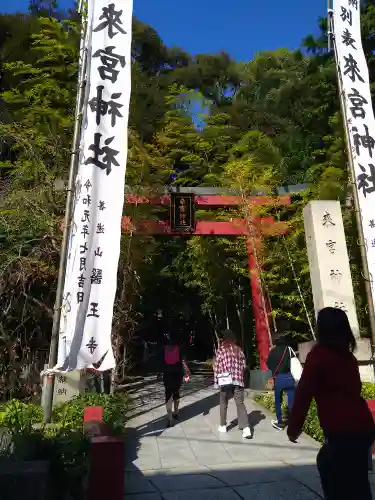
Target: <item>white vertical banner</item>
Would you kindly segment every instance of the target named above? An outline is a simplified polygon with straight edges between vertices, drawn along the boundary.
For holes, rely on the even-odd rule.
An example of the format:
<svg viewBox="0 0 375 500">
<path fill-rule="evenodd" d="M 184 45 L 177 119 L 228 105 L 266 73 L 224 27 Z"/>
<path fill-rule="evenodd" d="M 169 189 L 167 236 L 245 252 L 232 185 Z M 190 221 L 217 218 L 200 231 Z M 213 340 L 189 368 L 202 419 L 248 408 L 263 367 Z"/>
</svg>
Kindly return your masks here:
<svg viewBox="0 0 375 500">
<path fill-rule="evenodd" d="M 337 62 L 342 81 L 347 120 L 345 125 L 348 129 L 350 138 L 350 145 L 353 157 L 355 172 L 355 182 L 358 193 L 371 282 L 372 293 L 374 304 L 375 298 L 374 280 L 375 276 L 375 122 L 372 104 L 368 69 L 361 38 L 360 7 L 360 0 L 333 0 L 333 18 L 335 43 L 337 50 Z"/>
<path fill-rule="evenodd" d="M 131 84 L 131 53 L 133 0 L 89 0 L 87 17 L 88 29 L 85 44 L 87 55 L 86 77 L 87 81 L 78 172 L 75 187 L 74 214 L 70 237 L 60 328 L 58 361 L 54 370 L 62 372 L 85 368 L 100 363 L 99 370 L 111 369 L 116 366 L 111 343 L 111 336 L 114 300 L 117 286 L 117 270 L 120 251 L 121 229 L 128 141 L 127 133 Z"/>
</svg>

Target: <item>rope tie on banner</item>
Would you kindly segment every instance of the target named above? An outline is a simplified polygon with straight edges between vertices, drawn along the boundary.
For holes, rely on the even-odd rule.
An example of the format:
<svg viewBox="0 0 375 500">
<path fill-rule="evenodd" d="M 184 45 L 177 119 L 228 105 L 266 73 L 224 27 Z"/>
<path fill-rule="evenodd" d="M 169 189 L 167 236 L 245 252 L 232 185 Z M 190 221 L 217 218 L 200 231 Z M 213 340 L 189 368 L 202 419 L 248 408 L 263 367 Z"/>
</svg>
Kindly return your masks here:
<svg viewBox="0 0 375 500">
<path fill-rule="evenodd" d="M 56 371 L 52 368 L 53 369 L 48 368 L 48 369 L 43 370 L 40 372 L 40 376 L 42 380 L 45 377 L 51 377 L 55 375 L 56 373 Z"/>
</svg>

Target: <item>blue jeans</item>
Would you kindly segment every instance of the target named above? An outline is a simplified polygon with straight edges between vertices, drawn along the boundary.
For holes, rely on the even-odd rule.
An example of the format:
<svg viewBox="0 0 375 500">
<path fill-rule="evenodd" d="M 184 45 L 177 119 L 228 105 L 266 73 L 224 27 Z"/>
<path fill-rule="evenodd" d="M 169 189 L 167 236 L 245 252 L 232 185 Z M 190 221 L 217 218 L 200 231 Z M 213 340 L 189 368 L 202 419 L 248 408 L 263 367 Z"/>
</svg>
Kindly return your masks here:
<svg viewBox="0 0 375 500">
<path fill-rule="evenodd" d="M 282 403 L 283 393 L 286 392 L 288 399 L 288 409 L 290 413 L 293 404 L 295 391 L 295 381 L 290 373 L 285 373 L 283 374 L 278 374 L 275 379 L 274 387 L 275 401 L 275 406 L 277 421 L 280 425 L 283 423 L 282 412 Z"/>
</svg>

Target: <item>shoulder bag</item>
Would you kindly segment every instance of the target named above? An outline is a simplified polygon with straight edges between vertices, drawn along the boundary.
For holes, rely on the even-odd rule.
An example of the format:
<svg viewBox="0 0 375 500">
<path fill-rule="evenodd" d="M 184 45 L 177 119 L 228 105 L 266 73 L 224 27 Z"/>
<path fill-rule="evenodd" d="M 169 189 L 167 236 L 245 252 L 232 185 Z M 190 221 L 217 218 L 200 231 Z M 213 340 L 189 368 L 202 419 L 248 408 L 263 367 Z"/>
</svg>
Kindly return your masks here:
<svg viewBox="0 0 375 500">
<path fill-rule="evenodd" d="M 279 369 L 283 361 L 288 348 L 286 347 L 281 358 L 273 375 L 266 383 L 265 386 L 266 390 L 270 391 L 274 390 L 274 382 L 277 375 Z"/>
<path fill-rule="evenodd" d="M 228 372 L 222 372 L 217 375 L 218 382 L 218 386 L 221 387 L 223 387 L 233 385 L 233 380 L 232 373 Z M 234 355 L 233 350 L 231 350 L 231 354 Z"/>
<path fill-rule="evenodd" d="M 290 371 L 292 376 L 296 383 L 298 383 L 302 375 L 303 368 L 302 365 L 293 349 L 289 346 L 290 358 Z"/>
</svg>

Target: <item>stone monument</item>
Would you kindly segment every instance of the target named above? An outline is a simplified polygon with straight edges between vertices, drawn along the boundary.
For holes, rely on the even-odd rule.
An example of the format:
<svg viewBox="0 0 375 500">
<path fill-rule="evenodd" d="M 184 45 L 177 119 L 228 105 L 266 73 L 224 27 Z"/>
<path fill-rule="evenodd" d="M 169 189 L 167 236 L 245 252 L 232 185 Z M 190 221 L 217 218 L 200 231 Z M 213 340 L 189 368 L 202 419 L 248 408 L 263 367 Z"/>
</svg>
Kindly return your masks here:
<svg viewBox="0 0 375 500">
<path fill-rule="evenodd" d="M 56 373 L 55 376 L 54 384 L 53 405 L 61 404 L 70 400 L 75 396 L 81 395 L 87 392 L 86 381 L 86 377 L 84 373 L 79 370 L 65 373 Z M 45 384 L 49 382 L 47 382 L 47 377 L 43 377 L 42 404 L 43 407 L 43 401 L 45 393 Z"/>
<path fill-rule="evenodd" d="M 56 374 L 55 379 L 54 388 L 53 405 L 65 402 L 71 400 L 74 396 L 81 395 L 85 393 L 85 378 L 79 370 L 74 370 L 76 371 L 60 374 Z"/>
<path fill-rule="evenodd" d="M 360 339 L 359 327 L 356 310 L 351 273 L 340 204 L 338 201 L 319 201 L 310 202 L 304 209 L 303 213 L 304 217 L 305 232 L 309 263 L 315 313 L 317 315 L 318 311 L 325 307 L 334 307 L 342 309 L 347 313 L 350 324 L 357 341 L 358 347 L 355 354 L 360 364 L 360 370 L 362 381 L 375 382 L 370 339 Z"/>
</svg>

